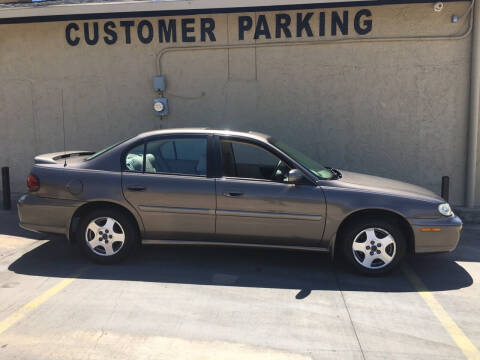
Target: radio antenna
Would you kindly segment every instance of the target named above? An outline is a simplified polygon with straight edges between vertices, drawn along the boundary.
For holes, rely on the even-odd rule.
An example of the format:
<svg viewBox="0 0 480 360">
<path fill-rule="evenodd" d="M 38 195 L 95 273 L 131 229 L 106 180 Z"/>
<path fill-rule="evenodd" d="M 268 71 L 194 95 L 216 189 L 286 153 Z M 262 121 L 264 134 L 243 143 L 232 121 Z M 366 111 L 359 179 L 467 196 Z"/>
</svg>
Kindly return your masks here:
<svg viewBox="0 0 480 360">
<path fill-rule="evenodd" d="M 64 167 L 68 166 L 67 165 L 66 156 L 65 157 L 66 149 L 66 141 L 65 126 L 64 107 L 64 90 L 62 87 L 61 92 L 61 101 L 62 117 L 63 135 L 63 145 L 64 155 L 63 153 L 64 159 Z"/>
</svg>

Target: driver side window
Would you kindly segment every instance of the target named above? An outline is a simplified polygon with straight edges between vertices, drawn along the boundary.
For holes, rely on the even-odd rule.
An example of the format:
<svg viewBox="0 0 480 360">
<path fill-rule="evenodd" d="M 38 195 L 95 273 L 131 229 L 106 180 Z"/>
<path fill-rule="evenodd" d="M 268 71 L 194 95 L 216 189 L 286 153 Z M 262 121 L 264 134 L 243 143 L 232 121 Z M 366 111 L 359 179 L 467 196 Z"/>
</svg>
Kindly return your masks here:
<svg viewBox="0 0 480 360">
<path fill-rule="evenodd" d="M 249 143 L 226 140 L 221 140 L 222 156 L 222 168 L 224 177 L 231 177 L 266 180 L 277 181 L 281 182 L 286 181 L 286 177 L 290 169 L 287 165 L 276 156 L 259 146 Z"/>
</svg>

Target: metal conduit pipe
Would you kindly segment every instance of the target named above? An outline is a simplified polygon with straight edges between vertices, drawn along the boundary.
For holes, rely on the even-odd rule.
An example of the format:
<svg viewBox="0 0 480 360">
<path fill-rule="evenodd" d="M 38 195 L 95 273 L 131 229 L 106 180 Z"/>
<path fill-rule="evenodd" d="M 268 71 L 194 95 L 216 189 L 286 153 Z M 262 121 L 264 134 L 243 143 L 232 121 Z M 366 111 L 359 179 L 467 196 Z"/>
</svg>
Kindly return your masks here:
<svg viewBox="0 0 480 360">
<path fill-rule="evenodd" d="M 473 7 L 473 31 L 472 42 L 471 65 L 470 101 L 470 113 L 467 137 L 467 152 L 466 177 L 465 206 L 470 208 L 474 206 L 477 171 L 478 130 L 479 109 L 480 93 L 479 89 L 480 51 L 480 6 L 477 0 Z"/>
</svg>

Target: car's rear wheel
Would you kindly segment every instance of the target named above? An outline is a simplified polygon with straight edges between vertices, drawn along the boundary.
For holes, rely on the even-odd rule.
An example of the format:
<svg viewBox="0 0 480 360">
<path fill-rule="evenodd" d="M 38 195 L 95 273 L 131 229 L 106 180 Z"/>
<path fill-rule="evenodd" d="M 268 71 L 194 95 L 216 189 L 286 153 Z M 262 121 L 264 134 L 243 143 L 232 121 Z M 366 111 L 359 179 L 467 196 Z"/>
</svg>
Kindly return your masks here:
<svg viewBox="0 0 480 360">
<path fill-rule="evenodd" d="M 136 233 L 134 225 L 129 217 L 121 211 L 106 208 L 95 210 L 85 215 L 80 221 L 79 227 L 76 234 L 78 243 L 83 251 L 88 257 L 96 262 L 105 264 L 114 263 L 122 260 L 127 257 L 132 250 L 136 237 Z"/>
<path fill-rule="evenodd" d="M 343 254 L 347 261 L 357 270 L 364 274 L 373 275 L 377 275 L 387 273 L 394 269 L 405 255 L 406 247 L 406 238 L 401 228 L 396 222 L 385 219 L 377 219 L 369 218 L 356 221 L 347 226 L 343 234 Z"/>
</svg>

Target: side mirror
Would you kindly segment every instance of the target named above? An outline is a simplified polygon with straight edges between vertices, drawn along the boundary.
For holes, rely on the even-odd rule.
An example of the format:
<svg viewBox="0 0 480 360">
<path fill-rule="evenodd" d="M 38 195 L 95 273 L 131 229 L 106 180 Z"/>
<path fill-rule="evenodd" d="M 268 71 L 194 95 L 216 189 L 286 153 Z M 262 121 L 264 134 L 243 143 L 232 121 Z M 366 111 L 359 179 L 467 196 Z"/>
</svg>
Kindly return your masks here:
<svg viewBox="0 0 480 360">
<path fill-rule="evenodd" d="M 297 169 L 293 169 L 289 171 L 287 178 L 287 182 L 290 183 L 295 184 L 300 183 L 303 178 L 303 175 L 301 171 Z"/>
</svg>

